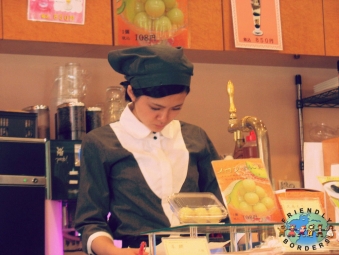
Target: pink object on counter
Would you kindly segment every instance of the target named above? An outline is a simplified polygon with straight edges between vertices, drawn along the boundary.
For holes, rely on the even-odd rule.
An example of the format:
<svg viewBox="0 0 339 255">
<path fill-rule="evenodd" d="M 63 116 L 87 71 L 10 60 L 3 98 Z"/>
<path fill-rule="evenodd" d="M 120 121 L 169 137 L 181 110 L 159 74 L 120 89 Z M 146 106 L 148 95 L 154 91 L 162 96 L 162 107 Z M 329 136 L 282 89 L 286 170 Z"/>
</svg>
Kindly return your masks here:
<svg viewBox="0 0 339 255">
<path fill-rule="evenodd" d="M 119 248 L 122 248 L 122 240 L 115 240 L 113 241 L 115 246 Z"/>
<path fill-rule="evenodd" d="M 63 247 L 63 243 L 62 222 L 62 201 L 45 200 L 45 254 L 52 255 L 64 255 Z"/>
</svg>

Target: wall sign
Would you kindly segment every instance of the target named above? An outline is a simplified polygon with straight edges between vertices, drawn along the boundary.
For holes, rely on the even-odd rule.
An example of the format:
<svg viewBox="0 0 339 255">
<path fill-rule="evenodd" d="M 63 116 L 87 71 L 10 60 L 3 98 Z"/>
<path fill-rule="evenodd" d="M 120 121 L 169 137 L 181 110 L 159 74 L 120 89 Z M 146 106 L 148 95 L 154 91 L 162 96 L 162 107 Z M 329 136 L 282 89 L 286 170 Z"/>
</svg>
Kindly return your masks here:
<svg viewBox="0 0 339 255">
<path fill-rule="evenodd" d="M 140 0 L 113 0 L 114 15 L 114 45 L 134 46 L 138 46 L 160 44 L 166 44 L 174 46 L 181 46 L 186 48 L 190 48 L 190 43 L 188 17 L 188 0 L 154 0 L 150 1 Z"/>
<path fill-rule="evenodd" d="M 28 20 L 36 21 L 49 22 L 61 23 L 74 24 L 84 24 L 85 18 L 85 0 L 28 0 Z"/>
<path fill-rule="evenodd" d="M 233 26 L 235 42 L 235 47 L 242 48 L 264 49 L 271 50 L 283 50 L 282 42 L 280 12 L 279 0 L 231 0 L 232 8 Z"/>
</svg>

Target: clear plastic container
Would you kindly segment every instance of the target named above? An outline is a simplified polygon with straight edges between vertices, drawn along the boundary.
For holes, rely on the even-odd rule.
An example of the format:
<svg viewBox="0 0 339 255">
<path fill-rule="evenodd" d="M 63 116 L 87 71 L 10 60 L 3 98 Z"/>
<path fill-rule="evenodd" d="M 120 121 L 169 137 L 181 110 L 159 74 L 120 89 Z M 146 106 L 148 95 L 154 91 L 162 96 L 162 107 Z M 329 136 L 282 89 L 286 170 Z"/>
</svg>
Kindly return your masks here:
<svg viewBox="0 0 339 255">
<path fill-rule="evenodd" d="M 245 144 L 242 149 L 243 154 L 243 158 L 258 158 L 258 152 L 256 139 L 256 135 L 254 130 L 251 130 L 248 136 L 246 136 L 246 140 Z"/>
<path fill-rule="evenodd" d="M 227 210 L 215 196 L 214 194 L 207 192 L 193 192 L 189 193 L 176 193 L 170 196 L 168 200 L 172 210 L 182 224 L 186 223 L 190 223 L 194 224 L 198 223 L 200 224 L 219 223 L 223 219 L 227 218 Z"/>
<path fill-rule="evenodd" d="M 105 112 L 104 120 L 104 124 L 107 124 L 112 123 L 118 121 L 123 110 L 125 106 L 125 99 L 124 101 L 125 92 L 124 88 L 121 86 L 109 86 L 106 90 L 106 100 L 104 112 Z"/>
<path fill-rule="evenodd" d="M 29 106 L 24 108 L 23 111 L 38 113 L 37 120 L 37 137 L 40 138 L 45 138 L 50 139 L 50 120 L 49 107 L 45 105 L 36 105 L 32 106 Z"/>
<path fill-rule="evenodd" d="M 58 66 L 55 71 L 54 85 L 52 89 L 51 100 L 49 107 L 51 113 L 54 115 L 56 114 L 58 106 L 65 103 L 73 103 L 84 102 L 87 91 L 88 84 L 90 83 L 91 77 L 90 73 L 85 69 L 83 69 L 79 63 L 67 63 L 64 65 Z"/>
<path fill-rule="evenodd" d="M 338 129 L 333 128 L 329 126 L 324 123 L 312 123 L 311 126 L 312 126 L 309 132 L 310 137 L 312 142 L 321 142 L 324 140 L 332 138 L 339 136 L 339 134 Z"/>
</svg>

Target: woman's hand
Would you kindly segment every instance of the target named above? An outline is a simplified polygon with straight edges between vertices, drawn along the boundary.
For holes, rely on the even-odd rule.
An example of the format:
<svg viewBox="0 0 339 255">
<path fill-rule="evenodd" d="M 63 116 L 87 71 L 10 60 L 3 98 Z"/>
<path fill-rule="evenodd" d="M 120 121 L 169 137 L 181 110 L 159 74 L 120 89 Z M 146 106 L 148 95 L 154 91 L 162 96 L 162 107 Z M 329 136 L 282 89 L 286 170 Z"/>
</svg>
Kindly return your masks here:
<svg viewBox="0 0 339 255">
<path fill-rule="evenodd" d="M 97 255 L 148 255 L 148 254 L 144 249 L 136 248 L 124 248 L 122 249 L 115 246 L 114 245 L 111 239 L 106 236 L 100 236 L 96 238 L 95 238 L 92 243 L 92 251 Z"/>
<path fill-rule="evenodd" d="M 140 249 L 128 248 L 124 249 L 120 249 L 124 252 L 120 254 L 123 255 L 147 255 L 149 254 L 145 251 L 142 251 L 142 253 L 138 253 L 140 252 Z"/>
<path fill-rule="evenodd" d="M 141 254 L 140 251 L 140 249 L 130 248 L 116 248 L 114 251 L 112 250 L 113 253 L 109 253 L 107 254 L 114 255 L 147 255 L 149 254 L 145 251 L 144 250 Z M 100 255 L 99 253 L 98 255 Z"/>
</svg>

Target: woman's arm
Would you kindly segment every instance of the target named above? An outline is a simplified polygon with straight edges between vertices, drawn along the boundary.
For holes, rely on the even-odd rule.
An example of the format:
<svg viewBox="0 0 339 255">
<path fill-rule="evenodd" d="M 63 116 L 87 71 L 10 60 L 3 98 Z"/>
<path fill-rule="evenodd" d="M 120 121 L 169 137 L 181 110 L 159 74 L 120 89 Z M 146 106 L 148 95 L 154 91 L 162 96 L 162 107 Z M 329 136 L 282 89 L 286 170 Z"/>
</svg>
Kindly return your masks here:
<svg viewBox="0 0 339 255">
<path fill-rule="evenodd" d="M 83 251 L 88 252 L 87 248 L 91 243 L 91 236 L 98 232 L 104 232 L 111 236 L 112 234 L 107 222 L 107 216 L 109 212 L 109 191 L 106 173 L 107 170 L 104 165 L 106 149 L 100 139 L 94 134 L 85 136 L 82 142 L 81 151 L 82 149 L 81 160 L 80 178 L 79 185 L 79 191 L 77 199 L 77 208 L 75 218 L 75 227 L 80 234 L 81 232 L 81 237 L 83 245 Z"/>
<path fill-rule="evenodd" d="M 97 255 L 148 255 L 148 253 L 144 252 L 143 253 L 139 253 L 139 249 L 128 248 L 122 249 L 115 246 L 114 245 L 111 239 L 105 236 L 100 236 L 96 238 L 95 238 L 92 243 L 92 251 Z"/>
</svg>

